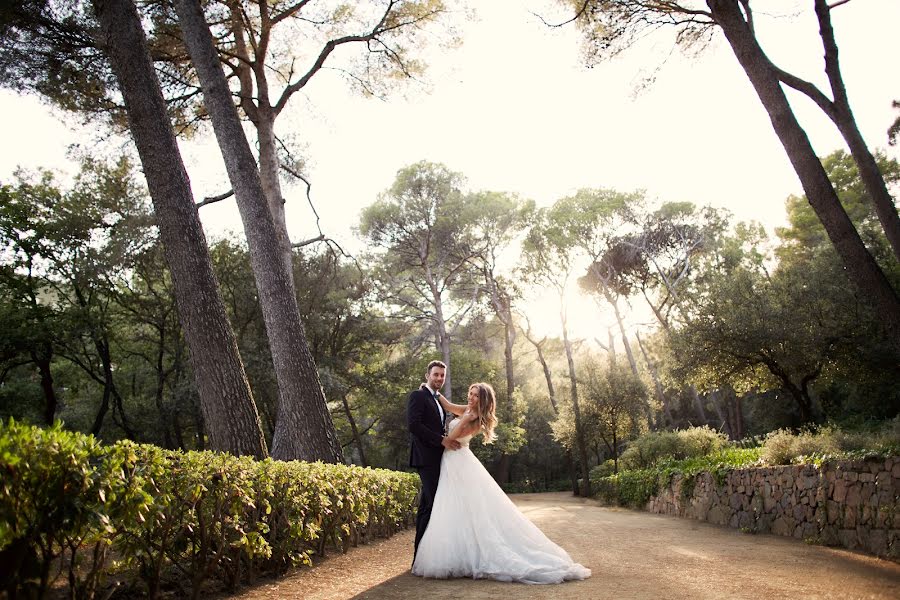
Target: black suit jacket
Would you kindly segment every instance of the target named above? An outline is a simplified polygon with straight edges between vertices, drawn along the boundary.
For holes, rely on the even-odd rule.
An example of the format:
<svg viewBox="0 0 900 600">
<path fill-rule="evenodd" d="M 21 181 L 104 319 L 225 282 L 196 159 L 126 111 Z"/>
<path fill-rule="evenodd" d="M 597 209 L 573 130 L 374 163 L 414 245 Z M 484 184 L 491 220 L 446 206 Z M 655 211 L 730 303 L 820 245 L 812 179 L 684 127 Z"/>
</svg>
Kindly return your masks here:
<svg viewBox="0 0 900 600">
<path fill-rule="evenodd" d="M 429 391 L 418 389 L 409 394 L 407 406 L 407 422 L 409 431 L 411 435 L 410 462 L 410 467 L 438 466 L 440 462 L 444 448 L 442 444 L 443 430 L 443 423 L 436 403 Z"/>
</svg>

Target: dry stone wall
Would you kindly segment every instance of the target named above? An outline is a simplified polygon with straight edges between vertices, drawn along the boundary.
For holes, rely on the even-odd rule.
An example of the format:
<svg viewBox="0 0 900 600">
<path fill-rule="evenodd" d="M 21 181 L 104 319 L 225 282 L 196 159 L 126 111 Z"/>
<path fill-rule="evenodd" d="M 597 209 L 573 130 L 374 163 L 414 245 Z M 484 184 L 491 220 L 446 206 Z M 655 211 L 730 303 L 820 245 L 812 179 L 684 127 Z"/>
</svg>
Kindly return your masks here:
<svg viewBox="0 0 900 600">
<path fill-rule="evenodd" d="M 885 459 L 853 461 L 837 461 L 821 465 L 796 465 L 732 470 L 718 480 L 713 474 L 705 473 L 692 477 L 674 476 L 667 487 L 647 503 L 646 510 L 654 513 L 698 519 L 747 531 L 789 536 L 813 542 L 859 550 L 894 559 L 900 558 L 900 456 Z"/>
</svg>

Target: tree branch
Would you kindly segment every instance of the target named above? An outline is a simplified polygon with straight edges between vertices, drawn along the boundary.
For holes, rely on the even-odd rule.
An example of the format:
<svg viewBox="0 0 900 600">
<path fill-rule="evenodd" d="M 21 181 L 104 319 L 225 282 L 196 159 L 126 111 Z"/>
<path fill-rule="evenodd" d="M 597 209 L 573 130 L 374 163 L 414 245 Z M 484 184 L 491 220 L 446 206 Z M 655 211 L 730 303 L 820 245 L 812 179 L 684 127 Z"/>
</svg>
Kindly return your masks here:
<svg viewBox="0 0 900 600">
<path fill-rule="evenodd" d="M 198 210 L 203 206 L 224 200 L 234 195 L 234 190 L 232 189 L 222 194 L 215 196 L 208 197 L 204 198 L 201 202 L 195 204 L 195 206 Z"/>
<path fill-rule="evenodd" d="M 548 22 L 540 15 L 534 12 L 530 11 L 532 15 L 536 17 L 546 26 L 552 28 L 560 28 L 579 19 L 586 11 L 591 1 L 592 0 L 585 0 L 580 8 L 573 17 L 563 22 L 556 24 L 552 24 Z"/>
<path fill-rule="evenodd" d="M 395 0 L 391 0 L 380 20 L 367 35 L 350 35 L 327 41 L 312 66 L 298 81 L 286 87 L 278 101 L 274 107 L 274 111 L 276 115 L 282 111 L 290 97 L 297 91 L 305 86 L 309 81 L 323 66 L 329 55 L 339 46 L 347 43 L 368 41 L 373 39 L 381 32 L 381 28 L 385 23 L 395 4 Z"/>
<path fill-rule="evenodd" d="M 328 239 L 323 233 L 317 236 L 300 242 L 296 242 L 291 244 L 291 248 L 299 248 L 321 241 L 325 241 Z"/>
<path fill-rule="evenodd" d="M 300 0 L 300 1 L 291 6 L 290 6 L 271 18 L 272 25 L 274 25 L 285 19 L 294 15 L 302 9 L 310 0 Z"/>
<path fill-rule="evenodd" d="M 779 81 L 800 92 L 807 96 L 812 100 L 833 120 L 835 117 L 835 110 L 834 103 L 812 83 L 791 74 L 779 68 L 767 58 L 770 66 L 775 73 Z"/>
<path fill-rule="evenodd" d="M 841 75 L 838 54 L 839 53 L 830 16 L 830 9 L 825 0 L 815 0 L 815 10 L 820 28 L 820 33 L 825 53 L 825 69 L 831 87 L 834 100 L 834 105 L 846 109 L 849 105 L 845 86 Z"/>
</svg>

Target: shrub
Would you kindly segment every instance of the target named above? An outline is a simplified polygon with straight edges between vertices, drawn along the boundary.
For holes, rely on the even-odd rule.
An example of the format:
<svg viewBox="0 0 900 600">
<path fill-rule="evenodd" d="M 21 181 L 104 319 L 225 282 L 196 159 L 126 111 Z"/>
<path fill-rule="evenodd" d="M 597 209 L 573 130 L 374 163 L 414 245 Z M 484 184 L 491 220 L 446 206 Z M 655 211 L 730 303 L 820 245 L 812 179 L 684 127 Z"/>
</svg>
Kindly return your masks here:
<svg viewBox="0 0 900 600">
<path fill-rule="evenodd" d="M 590 471 L 590 480 L 593 487 L 594 482 L 614 474 L 615 468 L 615 463 L 613 459 L 609 459 L 602 463 L 593 467 Z"/>
<path fill-rule="evenodd" d="M 643 507 L 652 496 L 658 493 L 660 480 L 660 473 L 654 469 L 639 469 L 624 471 L 617 474 L 602 478 L 591 485 L 596 485 L 595 496 L 602 501 L 623 506 L 636 507 Z"/>
<path fill-rule="evenodd" d="M 706 426 L 673 431 L 651 432 L 645 434 L 634 440 L 620 457 L 620 466 L 625 469 L 642 469 L 650 467 L 667 458 L 679 460 L 686 458 L 708 454 L 722 449 L 727 446 L 728 441 L 725 435 Z"/>
<path fill-rule="evenodd" d="M 342 550 L 368 536 L 387 535 L 412 522 L 419 481 L 414 475 L 384 470 L 318 463 L 261 461 L 214 452 L 180 452 L 126 442 L 104 447 L 90 436 L 63 431 L 59 425 L 46 430 L 10 422 L 0 432 L 0 555 L 7 594 L 43 595 L 50 585 L 50 566 L 66 552 L 68 596 L 92 599 L 113 567 L 132 583 L 142 581 L 148 597 L 156 597 L 167 571 L 177 571 L 180 596 L 198 597 L 205 581 L 215 579 L 232 588 L 260 571 L 282 572 L 294 564 L 309 563 L 313 552 L 323 553 L 328 540 Z M 112 549 L 121 561 L 114 566 L 107 559 Z"/>
<path fill-rule="evenodd" d="M 620 471 L 617 475 L 612 475 L 591 480 L 596 493 L 597 498 L 606 502 L 625 506 L 642 507 L 663 485 L 668 485 L 675 474 L 681 474 L 684 478 L 682 488 L 682 494 L 690 495 L 695 477 L 702 472 L 710 472 L 719 484 L 723 483 L 727 473 L 733 469 L 746 467 L 759 462 L 761 449 L 725 448 L 704 456 L 696 456 L 680 460 L 670 458 L 661 460 L 651 468 Z"/>
<path fill-rule="evenodd" d="M 900 420 L 894 419 L 878 426 L 855 430 L 841 429 L 833 426 L 805 429 L 797 433 L 784 429 L 772 432 L 766 436 L 763 447 L 763 460 L 769 464 L 789 464 L 799 462 L 816 462 L 829 458 L 838 458 L 856 456 L 898 454 L 900 447 Z"/>
<path fill-rule="evenodd" d="M 108 549 L 121 535 L 113 523 L 117 520 L 128 520 L 138 513 L 147 497 L 129 474 L 133 467 L 133 457 L 125 448 L 101 446 L 93 437 L 64 431 L 58 423 L 46 430 L 20 425 L 11 420 L 0 436 L 0 469 L 3 473 L 0 489 L 0 548 L 7 571 L 2 577 L 10 597 L 14 597 L 16 587 L 43 597 L 51 583 L 51 565 L 65 553 L 67 580 L 74 596 L 91 598 L 103 581 L 107 569 Z"/>
<path fill-rule="evenodd" d="M 782 429 L 770 433 L 766 438 L 763 447 L 763 452 L 762 456 L 764 461 L 769 464 L 789 464 L 795 455 L 793 446 L 794 442 L 794 435 L 788 430 Z"/>
</svg>

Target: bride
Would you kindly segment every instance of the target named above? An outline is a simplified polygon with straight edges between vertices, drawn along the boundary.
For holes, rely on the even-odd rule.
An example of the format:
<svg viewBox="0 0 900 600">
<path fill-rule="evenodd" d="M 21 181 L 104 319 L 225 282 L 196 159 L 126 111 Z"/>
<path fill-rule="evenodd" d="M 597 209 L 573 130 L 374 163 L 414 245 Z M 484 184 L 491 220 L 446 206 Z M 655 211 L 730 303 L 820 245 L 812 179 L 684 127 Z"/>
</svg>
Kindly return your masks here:
<svg viewBox="0 0 900 600">
<path fill-rule="evenodd" d="M 536 584 L 557 583 L 567 580 L 584 579 L 591 575 L 590 569 L 572 561 L 567 552 L 550 540 L 516 508 L 468 447 L 469 440 L 478 433 L 482 433 L 485 443 L 493 442 L 496 423 L 494 390 L 488 383 L 475 383 L 469 387 L 467 405 L 452 404 L 441 394 L 439 399 L 445 411 L 458 415 L 448 425 L 448 438 L 458 440 L 462 446 L 459 450 L 443 452 L 439 482 L 429 524 L 419 544 L 412 570 L 413 575 L 437 578 L 460 577 L 485 578 Z"/>
</svg>

